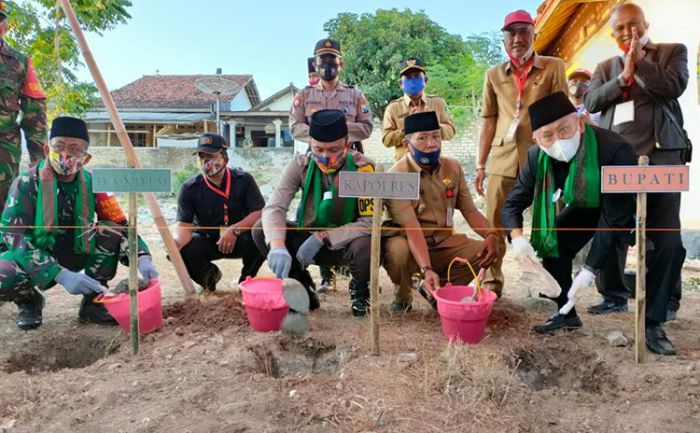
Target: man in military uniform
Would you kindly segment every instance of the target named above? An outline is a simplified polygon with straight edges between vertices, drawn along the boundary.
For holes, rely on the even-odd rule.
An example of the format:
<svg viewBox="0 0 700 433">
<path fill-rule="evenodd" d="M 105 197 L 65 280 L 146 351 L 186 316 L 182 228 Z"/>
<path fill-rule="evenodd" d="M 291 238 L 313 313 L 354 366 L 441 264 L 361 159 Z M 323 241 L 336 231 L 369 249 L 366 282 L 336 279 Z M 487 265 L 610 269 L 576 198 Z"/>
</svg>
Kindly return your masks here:
<svg viewBox="0 0 700 433">
<path fill-rule="evenodd" d="M 222 136 L 210 132 L 200 137 L 197 148 L 194 153 L 198 156 L 198 163 L 202 172 L 189 179 L 182 185 L 178 201 L 177 225 L 174 237 L 191 278 L 206 291 L 215 291 L 217 282 L 222 278 L 221 270 L 211 261 L 222 259 L 242 258 L 243 266 L 238 282 L 255 276 L 265 259 L 253 243 L 250 227 L 260 219 L 261 211 L 265 204 L 255 179 L 248 173 L 239 169 L 227 168 L 229 160 L 227 152 L 228 145 Z"/>
<path fill-rule="evenodd" d="M 314 86 L 308 86 L 300 91 L 295 98 L 290 111 L 290 131 L 295 140 L 310 143 L 309 130 L 310 118 L 313 113 L 325 109 L 333 109 L 342 111 L 345 115 L 349 138 L 354 149 L 363 154 L 362 141 L 370 136 L 373 127 L 372 116 L 366 98 L 360 90 L 344 84 L 339 81 L 339 75 L 344 66 L 339 42 L 328 38 L 319 41 L 315 48 L 315 67 L 320 76 L 320 82 Z M 335 285 L 335 276 L 332 269 L 321 267 L 322 281 L 318 291 L 325 291 Z"/>
<path fill-rule="evenodd" d="M 310 263 L 325 266 L 347 265 L 351 274 L 350 293 L 353 316 L 365 316 L 369 300 L 370 240 L 372 200 L 365 198 L 339 198 L 338 193 L 339 171 L 374 172 L 374 162 L 356 150 L 352 149 L 345 114 L 338 110 L 320 110 L 311 115 L 309 133 L 311 140 L 311 151 L 302 155 L 298 155 L 287 165 L 269 201 L 263 210 L 261 223 L 264 233 L 254 229 L 253 238 L 261 252 L 267 256 L 268 265 L 278 278 L 290 277 L 299 281 L 305 286 L 310 297 L 311 310 L 319 306 L 313 282 L 305 269 Z M 287 216 L 290 203 L 300 189 L 302 193 L 296 223 L 287 222 Z"/>
<path fill-rule="evenodd" d="M 8 10 L 4 1 L 0 0 L 0 212 L 4 206 L 11 183 L 17 177 L 21 155 L 21 135 L 20 130 L 24 132 L 31 165 L 43 159 L 43 149 L 46 139 L 46 95 L 42 89 L 32 65 L 31 58 L 9 46 L 3 38 L 8 28 Z"/>
<path fill-rule="evenodd" d="M 17 303 L 19 310 L 17 324 L 20 329 L 27 330 L 39 327 L 42 323 L 43 296 L 37 289 L 46 290 L 58 283 L 70 294 L 83 296 L 79 313 L 80 321 L 107 324 L 116 324 L 102 304 L 92 302 L 115 275 L 119 261 L 128 265 L 126 229 L 128 222 L 113 194 L 93 193 L 91 174 L 82 167 L 89 161 L 87 126 L 81 119 L 60 116 L 53 121 L 47 158 L 23 173 L 13 182 L 1 222 L 0 269 L 0 301 Z M 158 276 L 146 244 L 139 238 L 138 267 L 143 279 L 152 279 Z"/>
<path fill-rule="evenodd" d="M 388 212 L 393 224 L 404 229 L 404 234 L 387 239 L 384 246 L 384 266 L 392 281 L 398 287 L 391 309 L 396 312 L 408 312 L 412 307 L 412 276 L 419 271 L 423 279 L 423 286 L 430 293 L 447 282 L 448 266 L 454 257 L 466 258 L 474 269 L 488 268 L 497 256 L 498 237 L 484 216 L 474 205 L 461 167 L 458 160 L 441 156 L 441 130 L 437 115 L 433 110 L 406 116 L 404 123 L 404 144 L 407 153 L 388 171 L 396 173 L 420 173 L 420 196 L 418 200 L 387 200 Z M 462 234 L 456 234 L 453 229 L 453 215 L 455 210 L 459 210 L 469 224 L 484 240 L 473 240 Z M 454 268 L 451 274 L 451 282 L 457 284 L 466 284 L 474 278 L 468 267 L 461 266 Z"/>
<path fill-rule="evenodd" d="M 395 157 L 398 162 L 406 152 L 403 143 L 404 136 L 403 129 L 404 118 L 408 115 L 426 111 L 435 111 L 440 122 L 441 140 L 451 140 L 455 135 L 455 125 L 448 111 L 446 102 L 442 97 L 435 95 L 429 95 L 423 92 L 429 79 L 425 72 L 425 66 L 421 58 L 411 56 L 402 60 L 399 69 L 400 78 L 399 85 L 403 91 L 404 96 L 391 102 L 385 111 L 383 122 L 382 139 L 383 144 L 389 148 L 395 148 Z"/>
</svg>

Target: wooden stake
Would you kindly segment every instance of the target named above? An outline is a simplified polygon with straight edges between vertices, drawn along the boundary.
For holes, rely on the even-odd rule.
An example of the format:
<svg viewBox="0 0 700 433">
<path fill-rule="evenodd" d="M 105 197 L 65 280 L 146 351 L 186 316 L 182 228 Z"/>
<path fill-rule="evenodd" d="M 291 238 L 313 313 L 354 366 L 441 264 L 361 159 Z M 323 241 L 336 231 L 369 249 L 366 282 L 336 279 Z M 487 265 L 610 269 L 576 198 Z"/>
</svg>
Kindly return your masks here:
<svg viewBox="0 0 700 433">
<path fill-rule="evenodd" d="M 90 71 L 97 86 L 115 129 L 118 138 L 125 151 L 128 160 L 134 168 L 142 168 L 138 159 L 119 113 L 85 38 L 69 0 L 58 0 L 62 7 L 68 19 Z M 171 260 L 174 266 L 182 286 L 187 296 L 195 296 L 195 290 L 179 251 L 155 198 L 154 193 L 144 193 L 147 202 Z"/>
<path fill-rule="evenodd" d="M 646 359 L 646 343 L 645 330 L 646 308 L 646 266 L 645 262 L 646 256 L 646 217 L 647 211 L 646 207 L 647 201 L 646 193 L 640 191 L 637 195 L 636 224 L 636 297 L 635 301 L 636 305 L 635 324 L 635 359 L 637 363 L 644 363 Z M 649 158 L 646 156 L 641 156 L 638 163 L 641 167 L 649 165 Z"/>
<path fill-rule="evenodd" d="M 137 272 L 138 268 L 138 249 L 137 226 L 137 206 L 136 193 L 128 192 L 129 220 L 128 238 L 129 258 L 129 287 L 130 309 L 130 331 L 132 354 L 137 355 L 139 351 L 139 336 L 138 297 L 138 289 L 139 285 Z"/>
<path fill-rule="evenodd" d="M 380 355 L 379 336 L 379 322 L 380 318 L 379 309 L 379 286 L 378 286 L 380 262 L 381 228 L 381 222 L 383 211 L 383 200 L 380 198 L 374 198 L 371 240 L 370 286 L 370 322 L 372 346 L 372 354 L 376 356 Z"/>
</svg>

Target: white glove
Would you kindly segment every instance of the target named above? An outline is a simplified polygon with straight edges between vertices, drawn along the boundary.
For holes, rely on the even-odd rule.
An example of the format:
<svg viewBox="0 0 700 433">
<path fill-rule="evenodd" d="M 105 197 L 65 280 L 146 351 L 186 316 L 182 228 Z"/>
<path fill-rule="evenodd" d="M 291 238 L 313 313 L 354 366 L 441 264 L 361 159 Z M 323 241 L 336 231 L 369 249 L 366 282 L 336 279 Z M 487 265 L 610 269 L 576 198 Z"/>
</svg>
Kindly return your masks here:
<svg viewBox="0 0 700 433">
<path fill-rule="evenodd" d="M 576 276 L 572 282 L 571 288 L 569 290 L 567 295 L 568 301 L 558 312 L 563 315 L 568 314 L 582 294 L 584 289 L 590 286 L 593 282 L 595 278 L 595 274 L 584 267 Z"/>
<path fill-rule="evenodd" d="M 519 236 L 511 239 L 511 244 L 516 258 L 521 259 L 526 259 L 530 258 L 536 261 L 537 257 L 536 253 L 534 249 L 528 240 L 523 236 Z"/>
</svg>

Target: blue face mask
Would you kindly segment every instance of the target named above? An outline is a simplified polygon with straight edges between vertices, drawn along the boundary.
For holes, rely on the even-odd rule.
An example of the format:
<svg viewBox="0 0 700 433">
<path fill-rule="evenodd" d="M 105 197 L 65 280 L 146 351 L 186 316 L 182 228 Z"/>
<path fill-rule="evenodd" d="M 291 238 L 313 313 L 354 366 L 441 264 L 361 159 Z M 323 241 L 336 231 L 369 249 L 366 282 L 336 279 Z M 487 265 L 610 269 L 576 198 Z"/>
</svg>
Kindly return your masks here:
<svg viewBox="0 0 700 433">
<path fill-rule="evenodd" d="M 421 76 L 420 77 L 408 78 L 402 78 L 403 92 L 410 96 L 417 96 L 423 91 L 426 86 L 425 77 Z"/>
<path fill-rule="evenodd" d="M 438 162 L 440 157 L 441 149 L 431 152 L 423 152 L 417 149 L 416 147 L 409 143 L 409 144 L 413 151 L 413 156 L 415 160 L 419 163 L 423 165 L 432 166 L 436 165 Z"/>
</svg>

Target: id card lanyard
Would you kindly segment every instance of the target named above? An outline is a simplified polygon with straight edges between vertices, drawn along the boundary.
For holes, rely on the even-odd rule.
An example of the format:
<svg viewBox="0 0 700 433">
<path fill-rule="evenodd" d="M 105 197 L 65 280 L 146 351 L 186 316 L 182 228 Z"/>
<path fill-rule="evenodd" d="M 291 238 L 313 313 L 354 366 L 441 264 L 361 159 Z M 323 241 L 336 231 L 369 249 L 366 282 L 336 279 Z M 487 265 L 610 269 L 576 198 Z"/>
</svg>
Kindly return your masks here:
<svg viewBox="0 0 700 433">
<path fill-rule="evenodd" d="M 206 176 L 204 176 L 204 181 L 208 188 L 217 194 L 224 198 L 223 208 L 224 214 L 224 225 L 228 227 L 229 223 L 229 215 L 227 202 L 229 197 L 231 185 L 231 176 L 229 168 L 225 168 L 226 172 L 224 181 L 225 185 L 225 190 L 223 191 L 213 186 L 208 180 Z"/>
<path fill-rule="evenodd" d="M 532 68 L 533 62 L 533 55 L 526 64 L 522 74 L 519 75 L 513 71 L 518 93 L 515 109 L 515 117 L 519 118 L 520 111 L 522 106 L 522 98 L 523 92 L 528 75 Z"/>
</svg>

